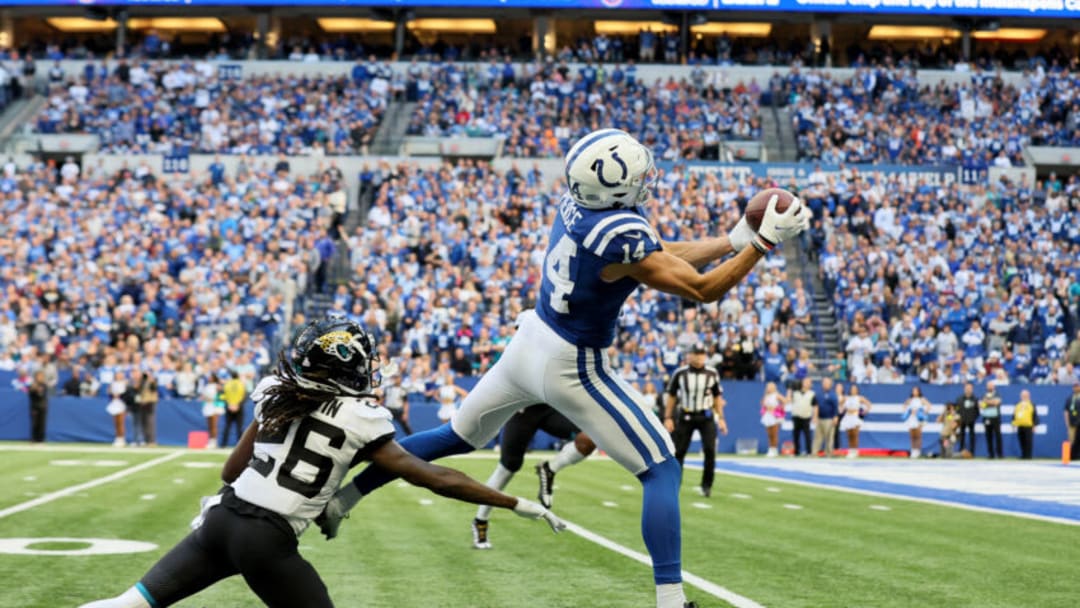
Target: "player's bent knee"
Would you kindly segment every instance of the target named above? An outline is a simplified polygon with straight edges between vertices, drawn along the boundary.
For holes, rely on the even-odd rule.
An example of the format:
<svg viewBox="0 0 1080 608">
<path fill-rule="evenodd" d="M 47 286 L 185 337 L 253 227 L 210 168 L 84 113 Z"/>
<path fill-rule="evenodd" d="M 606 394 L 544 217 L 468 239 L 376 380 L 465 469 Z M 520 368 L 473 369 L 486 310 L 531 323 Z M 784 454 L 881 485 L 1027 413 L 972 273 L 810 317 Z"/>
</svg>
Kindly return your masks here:
<svg viewBox="0 0 1080 608">
<path fill-rule="evenodd" d="M 681 469 L 677 460 L 672 456 L 660 462 L 652 465 L 642 473 L 638 475 L 639 480 L 644 484 L 654 484 L 658 486 L 669 486 L 677 492 L 681 482 Z"/>
<path fill-rule="evenodd" d="M 520 471 L 524 461 L 524 454 L 508 454 L 505 450 L 500 453 L 500 464 L 511 473 L 516 473 Z"/>
<path fill-rule="evenodd" d="M 465 421 L 454 418 L 446 426 L 459 443 L 457 447 L 461 450 L 455 453 L 464 453 L 483 448 L 497 436 L 502 427 L 487 428 L 483 425 L 470 421 Z"/>
</svg>

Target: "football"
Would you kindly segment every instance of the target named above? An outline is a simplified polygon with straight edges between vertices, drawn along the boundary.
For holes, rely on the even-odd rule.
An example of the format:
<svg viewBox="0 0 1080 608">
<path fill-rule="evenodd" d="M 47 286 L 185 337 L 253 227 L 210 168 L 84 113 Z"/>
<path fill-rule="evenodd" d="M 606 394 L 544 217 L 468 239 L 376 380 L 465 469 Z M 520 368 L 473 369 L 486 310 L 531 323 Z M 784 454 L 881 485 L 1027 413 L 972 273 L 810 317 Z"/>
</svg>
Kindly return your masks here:
<svg viewBox="0 0 1080 608">
<path fill-rule="evenodd" d="M 745 212 L 745 216 L 751 229 L 757 232 L 760 227 L 762 219 L 768 205 L 770 198 L 775 195 L 779 196 L 776 208 L 779 213 L 785 211 L 796 197 L 795 195 L 785 190 L 777 188 L 771 188 L 762 191 L 753 196 L 748 203 Z"/>
</svg>

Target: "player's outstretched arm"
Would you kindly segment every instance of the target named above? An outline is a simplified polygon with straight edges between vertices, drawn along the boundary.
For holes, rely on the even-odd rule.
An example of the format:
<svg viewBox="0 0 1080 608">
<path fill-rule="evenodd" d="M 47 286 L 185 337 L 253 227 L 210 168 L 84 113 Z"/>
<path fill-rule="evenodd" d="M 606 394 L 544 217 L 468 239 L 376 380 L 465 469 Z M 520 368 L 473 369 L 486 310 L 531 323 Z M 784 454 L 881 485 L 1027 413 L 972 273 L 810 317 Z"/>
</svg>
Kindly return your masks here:
<svg viewBox="0 0 1080 608">
<path fill-rule="evenodd" d="M 732 253 L 735 249 L 727 236 L 723 236 L 691 241 L 663 241 L 663 250 L 683 260 L 695 268 L 701 268 Z"/>
<path fill-rule="evenodd" d="M 732 253 L 737 253 L 749 246 L 755 235 L 744 216 L 727 235 L 693 241 L 663 241 L 664 250 L 685 261 L 695 268 L 701 268 Z"/>
<path fill-rule="evenodd" d="M 258 423 L 253 421 L 245 431 L 229 456 L 222 470 L 221 477 L 225 483 L 230 484 L 237 479 L 247 466 L 253 455 L 254 444 L 258 429 Z"/>
<path fill-rule="evenodd" d="M 751 271 L 764 254 L 751 246 L 705 274 L 701 273 L 685 261 L 666 251 L 653 252 L 638 263 L 610 265 L 604 269 L 601 276 L 610 282 L 627 276 L 653 288 L 699 302 L 710 302 L 719 300 Z"/>
<path fill-rule="evenodd" d="M 554 531 L 558 532 L 565 528 L 565 523 L 541 505 L 525 499 L 512 497 L 480 483 L 457 470 L 429 463 L 404 450 L 400 445 L 393 441 L 388 441 L 371 454 L 371 461 L 386 470 L 399 476 L 409 483 L 426 488 L 440 495 L 459 500 L 476 504 L 483 504 L 510 509 L 520 516 L 532 519 L 544 519 Z"/>
<path fill-rule="evenodd" d="M 604 280 L 611 281 L 629 277 L 654 288 L 700 302 L 715 302 L 746 276 L 764 255 L 779 243 L 796 235 L 809 226 L 810 210 L 803 211 L 801 202 L 795 198 L 784 212 L 777 211 L 778 196 L 773 196 L 768 203 L 758 232 L 751 241 L 751 246 L 744 247 L 739 254 L 706 273 L 700 273 L 690 264 L 669 252 L 657 251 L 634 263 L 613 264 L 604 268 L 601 275 Z"/>
</svg>

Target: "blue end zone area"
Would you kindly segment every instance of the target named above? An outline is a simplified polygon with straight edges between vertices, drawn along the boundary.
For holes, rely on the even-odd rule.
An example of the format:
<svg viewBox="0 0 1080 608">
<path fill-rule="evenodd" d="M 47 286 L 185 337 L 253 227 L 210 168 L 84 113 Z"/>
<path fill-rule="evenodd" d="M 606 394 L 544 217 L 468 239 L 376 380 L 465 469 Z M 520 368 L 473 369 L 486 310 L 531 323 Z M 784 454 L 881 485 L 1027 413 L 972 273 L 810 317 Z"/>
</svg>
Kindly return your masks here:
<svg viewBox="0 0 1080 608">
<path fill-rule="evenodd" d="M 1055 518 L 1080 525 L 1080 506 L 1004 495 L 985 494 L 847 477 L 748 464 L 731 460 L 722 459 L 717 461 L 716 471 L 811 484 L 826 487 L 841 488 L 904 498 L 937 501 L 1013 513 Z M 1049 463 L 1043 466 L 1057 469 L 1063 478 L 1070 478 L 1069 484 L 1080 484 L 1080 469 L 1072 469 Z M 686 465 L 699 470 L 703 465 L 702 460 L 687 460 Z M 859 465 L 873 465 L 869 461 Z M 718 481 L 717 487 L 722 487 L 722 482 Z"/>
</svg>

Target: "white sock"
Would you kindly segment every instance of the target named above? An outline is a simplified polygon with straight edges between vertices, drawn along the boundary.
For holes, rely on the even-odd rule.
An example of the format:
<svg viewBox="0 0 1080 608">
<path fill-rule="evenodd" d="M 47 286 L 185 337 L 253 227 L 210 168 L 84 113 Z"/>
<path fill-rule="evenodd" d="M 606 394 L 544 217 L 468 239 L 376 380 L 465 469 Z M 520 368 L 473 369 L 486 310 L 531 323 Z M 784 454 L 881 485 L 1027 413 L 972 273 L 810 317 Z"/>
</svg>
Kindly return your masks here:
<svg viewBox="0 0 1080 608">
<path fill-rule="evenodd" d="M 579 463 L 587 457 L 581 453 L 577 448 L 575 442 L 571 442 L 564 445 L 556 457 L 547 463 L 552 472 L 556 473 L 567 467 Z"/>
<path fill-rule="evenodd" d="M 84 605 L 79 608 L 151 608 L 151 606 L 140 592 L 135 587 L 131 587 L 124 593 L 118 597 L 92 602 Z"/>
<path fill-rule="evenodd" d="M 500 463 L 493 472 L 485 484 L 487 486 L 499 491 L 503 490 L 514 475 L 514 472 L 507 469 Z M 480 505 L 477 511 L 476 518 L 482 521 L 487 521 L 493 508 L 488 505 Z"/>
<path fill-rule="evenodd" d="M 686 598 L 683 589 L 682 583 L 674 583 L 670 584 L 661 584 L 656 586 L 657 608 L 683 608 Z"/>
</svg>

